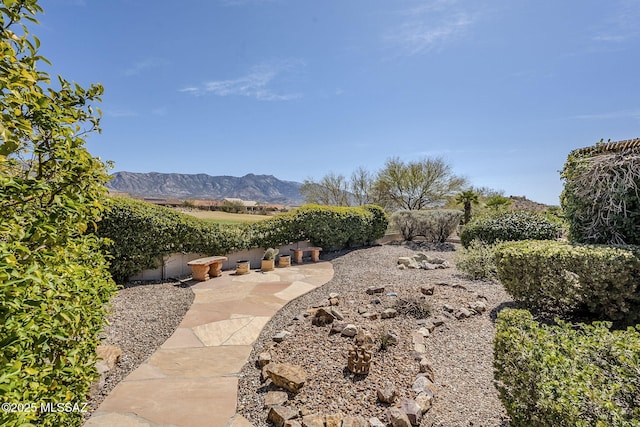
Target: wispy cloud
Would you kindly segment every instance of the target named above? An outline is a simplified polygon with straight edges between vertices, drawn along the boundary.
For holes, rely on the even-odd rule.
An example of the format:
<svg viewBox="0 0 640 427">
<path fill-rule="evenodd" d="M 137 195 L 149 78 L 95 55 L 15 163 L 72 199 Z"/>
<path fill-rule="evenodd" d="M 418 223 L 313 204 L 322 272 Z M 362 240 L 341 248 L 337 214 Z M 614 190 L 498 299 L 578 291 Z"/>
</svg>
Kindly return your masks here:
<svg viewBox="0 0 640 427">
<path fill-rule="evenodd" d="M 438 51 L 442 49 L 449 43 L 465 35 L 476 19 L 473 13 L 459 6 L 457 0 L 434 0 L 423 2 L 418 5 L 400 11 L 399 15 L 403 17 L 402 22 L 386 33 L 384 37 L 386 41 L 407 55 L 418 55 L 433 51 Z"/>
<path fill-rule="evenodd" d="M 625 110 L 615 111 L 600 113 L 588 114 L 572 116 L 571 119 L 592 120 L 603 120 L 626 119 L 631 119 L 640 120 L 640 109 L 636 109 L 634 110 Z"/>
<path fill-rule="evenodd" d="M 637 23 L 640 19 L 640 3 L 636 0 L 621 0 L 613 9 L 612 14 L 606 17 L 604 22 L 605 28 L 597 32 L 592 38 L 596 41 L 607 43 L 622 43 L 630 39 L 640 37 L 640 28 Z"/>
<path fill-rule="evenodd" d="M 148 58 L 138 61 L 125 70 L 124 73 L 127 76 L 133 76 L 141 74 L 142 72 L 146 70 L 160 67 L 168 64 L 168 61 L 159 58 L 155 58 L 151 57 L 153 58 Z"/>
<path fill-rule="evenodd" d="M 301 93 L 280 92 L 272 87 L 285 75 L 295 72 L 305 64 L 301 61 L 295 60 L 288 60 L 275 63 L 267 63 L 256 66 L 251 69 L 248 74 L 238 78 L 233 79 L 209 81 L 200 86 L 190 86 L 179 90 L 182 92 L 198 96 L 209 94 L 220 96 L 242 96 L 254 98 L 263 101 L 286 101 L 301 98 Z"/>
</svg>

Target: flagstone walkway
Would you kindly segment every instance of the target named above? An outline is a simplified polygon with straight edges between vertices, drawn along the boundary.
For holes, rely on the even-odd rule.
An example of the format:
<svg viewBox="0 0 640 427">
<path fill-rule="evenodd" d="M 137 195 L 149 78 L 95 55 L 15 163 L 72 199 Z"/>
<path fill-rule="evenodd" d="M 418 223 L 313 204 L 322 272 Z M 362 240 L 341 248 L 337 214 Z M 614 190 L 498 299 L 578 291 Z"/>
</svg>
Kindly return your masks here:
<svg viewBox="0 0 640 427">
<path fill-rule="evenodd" d="M 225 271 L 222 276 L 192 285 L 196 298 L 176 331 L 148 360 L 131 373 L 111 392 L 84 426 L 89 427 L 157 427 L 161 426 L 198 427 L 250 427 L 250 423 L 236 412 L 238 374 L 250 355 L 253 344 L 264 326 L 277 311 L 289 301 L 329 281 L 333 276 L 333 266 L 329 262 L 295 265 L 265 273 L 252 270 L 250 274 L 235 276 L 232 271 Z"/>
</svg>

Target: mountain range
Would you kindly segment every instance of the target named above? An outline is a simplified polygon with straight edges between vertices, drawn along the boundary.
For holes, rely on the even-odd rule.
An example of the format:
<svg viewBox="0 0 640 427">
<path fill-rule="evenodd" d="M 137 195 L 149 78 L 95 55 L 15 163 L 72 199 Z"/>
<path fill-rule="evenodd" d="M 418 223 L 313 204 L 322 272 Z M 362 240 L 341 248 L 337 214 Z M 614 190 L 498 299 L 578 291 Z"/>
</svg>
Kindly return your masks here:
<svg viewBox="0 0 640 427">
<path fill-rule="evenodd" d="M 136 197 L 151 197 L 172 198 L 184 200 L 191 199 L 212 199 L 237 198 L 265 203 L 292 205 L 297 205 L 303 202 L 300 192 L 301 183 L 292 181 L 283 181 L 271 175 L 260 175 L 248 174 L 242 177 L 224 176 L 212 176 L 204 174 L 159 173 L 155 172 L 145 173 L 123 172 L 112 173 L 112 178 L 106 185 L 110 190 L 127 193 Z"/>
</svg>

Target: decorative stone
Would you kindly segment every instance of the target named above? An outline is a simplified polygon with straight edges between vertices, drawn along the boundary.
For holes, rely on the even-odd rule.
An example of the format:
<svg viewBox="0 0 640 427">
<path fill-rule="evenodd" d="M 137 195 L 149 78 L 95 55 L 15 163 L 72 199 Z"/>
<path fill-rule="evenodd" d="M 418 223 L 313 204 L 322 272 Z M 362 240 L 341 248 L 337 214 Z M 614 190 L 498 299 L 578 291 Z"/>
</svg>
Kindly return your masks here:
<svg viewBox="0 0 640 427">
<path fill-rule="evenodd" d="M 312 320 L 312 324 L 316 326 L 324 326 L 333 322 L 335 318 L 329 309 L 325 307 L 321 307 L 317 309 L 317 310 Z"/>
<path fill-rule="evenodd" d="M 325 417 L 325 426 L 328 427 L 341 427 L 343 415 L 341 414 L 327 414 Z"/>
<path fill-rule="evenodd" d="M 448 304 L 444 304 L 443 308 L 446 312 L 453 313 L 455 310 L 456 309 L 452 306 Z"/>
<path fill-rule="evenodd" d="M 338 306 L 339 304 L 339 299 L 337 298 L 330 298 L 329 300 L 329 304 L 332 306 Z"/>
<path fill-rule="evenodd" d="M 350 372 L 360 375 L 364 375 L 368 374 L 370 369 L 372 353 L 363 346 L 354 346 L 349 349 L 348 356 L 347 366 Z"/>
<path fill-rule="evenodd" d="M 483 301 L 474 301 L 476 302 L 472 302 L 469 304 L 469 308 L 479 313 L 483 313 L 487 310 L 487 306 L 485 302 Z"/>
<path fill-rule="evenodd" d="M 462 319 L 470 317 L 472 314 L 469 310 L 463 307 L 464 308 L 460 308 L 455 314 L 455 317 L 458 319 Z"/>
<path fill-rule="evenodd" d="M 362 346 L 369 347 L 373 346 L 374 342 L 373 336 L 368 332 L 363 330 L 360 330 L 355 339 L 356 346 L 357 345 Z"/>
<path fill-rule="evenodd" d="M 375 298 L 371 301 L 372 303 L 377 305 L 382 303 L 382 300 L 379 298 Z"/>
<path fill-rule="evenodd" d="M 434 374 L 433 369 L 431 365 L 426 357 L 424 357 L 419 361 L 419 366 L 420 372 L 426 374 L 426 376 L 429 380 L 433 382 L 434 380 Z"/>
<path fill-rule="evenodd" d="M 432 285 L 421 286 L 420 290 L 423 295 L 433 295 L 434 293 L 435 287 L 436 286 Z"/>
<path fill-rule="evenodd" d="M 412 386 L 412 389 L 416 394 L 425 393 L 428 395 L 435 396 L 436 390 L 435 384 L 424 376 L 417 377 Z"/>
<path fill-rule="evenodd" d="M 426 346 L 424 341 L 425 339 L 424 335 L 421 333 L 416 331 L 412 334 L 412 338 L 413 348 L 415 352 L 420 353 L 426 353 Z"/>
<path fill-rule="evenodd" d="M 374 286 L 367 288 L 366 293 L 370 295 L 384 293 L 385 289 L 385 287 L 381 286 Z"/>
<path fill-rule="evenodd" d="M 341 332 L 342 336 L 352 337 L 356 336 L 358 332 L 358 329 L 356 325 L 352 324 L 347 324 Z"/>
<path fill-rule="evenodd" d="M 120 361 L 122 355 L 122 351 L 119 347 L 112 345 L 97 345 L 96 350 L 97 358 L 99 359 L 96 364 L 96 368 L 99 374 L 104 373 L 114 368 L 116 364 Z"/>
<path fill-rule="evenodd" d="M 300 391 L 306 380 L 306 373 L 301 366 L 282 363 L 270 363 L 264 367 L 265 372 L 275 385 L 291 392 L 296 393 Z"/>
<path fill-rule="evenodd" d="M 271 354 L 268 352 L 261 352 L 258 356 L 257 360 L 258 364 L 261 368 L 265 366 L 271 362 Z"/>
<path fill-rule="evenodd" d="M 415 399 L 416 403 L 419 405 L 421 409 L 423 414 L 427 412 L 431 409 L 433 403 L 433 399 L 434 397 L 432 393 L 424 393 L 424 392 L 418 394 Z"/>
<path fill-rule="evenodd" d="M 338 320 L 344 320 L 344 316 L 339 310 L 334 307 L 331 307 L 330 311 L 333 316 Z"/>
<path fill-rule="evenodd" d="M 272 337 L 273 341 L 278 342 L 278 343 L 284 341 L 291 333 L 285 330 L 283 330 L 279 332 Z"/>
<path fill-rule="evenodd" d="M 298 421 L 291 419 L 286 421 L 285 422 L 284 427 L 302 427 L 300 423 Z"/>
<path fill-rule="evenodd" d="M 333 322 L 332 325 L 330 333 L 342 333 L 347 324 L 344 322 Z"/>
<path fill-rule="evenodd" d="M 330 293 L 329 292 L 328 298 L 331 299 L 335 299 L 339 298 L 339 294 L 334 292 Z"/>
<path fill-rule="evenodd" d="M 369 425 L 372 427 L 386 427 L 385 423 L 383 423 L 380 419 L 376 417 L 373 417 L 369 419 Z"/>
<path fill-rule="evenodd" d="M 284 427 L 286 421 L 295 418 L 299 414 L 295 410 L 279 405 L 275 405 L 270 408 L 268 415 L 268 420 L 272 422 L 276 427 Z"/>
<path fill-rule="evenodd" d="M 419 329 L 418 328 L 417 332 L 423 335 L 424 338 L 428 338 L 430 336 L 430 332 L 428 328 L 424 327 L 423 327 Z"/>
<path fill-rule="evenodd" d="M 467 289 L 464 285 L 458 284 L 454 284 L 453 287 L 454 288 L 458 289 L 467 290 Z"/>
<path fill-rule="evenodd" d="M 422 418 L 422 414 L 423 412 L 419 404 L 413 399 L 403 398 L 399 403 L 399 408 L 406 414 L 409 421 L 413 426 L 418 426 Z"/>
<path fill-rule="evenodd" d="M 265 399 L 264 408 L 268 408 L 275 405 L 283 405 L 288 399 L 288 394 L 283 391 L 270 391 L 265 394 Z"/>
<path fill-rule="evenodd" d="M 397 345 L 399 342 L 399 338 L 398 334 L 394 331 L 388 331 L 390 332 L 384 334 L 381 339 L 388 345 Z"/>
<path fill-rule="evenodd" d="M 305 427 L 324 427 L 324 421 L 325 423 L 324 417 L 320 414 L 309 414 L 311 415 L 307 415 L 303 416 L 302 421 L 302 426 Z"/>
<path fill-rule="evenodd" d="M 395 407 L 387 408 L 387 419 L 390 424 L 394 427 L 410 427 L 411 425 L 407 415 L 399 408 Z"/>
<path fill-rule="evenodd" d="M 396 297 L 398 296 L 396 292 L 390 292 L 386 294 L 386 296 L 391 297 Z"/>
<path fill-rule="evenodd" d="M 417 260 L 413 257 L 399 257 L 397 262 L 397 264 L 402 265 L 403 265 L 407 268 L 412 269 L 416 269 L 420 268 L 420 266 Z"/>
<path fill-rule="evenodd" d="M 374 312 L 368 312 L 368 311 L 362 314 L 363 319 L 364 318 L 370 320 L 376 320 L 378 317 L 378 313 Z"/>
<path fill-rule="evenodd" d="M 394 309 L 390 308 L 385 310 L 381 313 L 381 318 L 384 319 L 395 318 L 397 315 L 397 311 Z"/>
<path fill-rule="evenodd" d="M 439 317 L 435 317 L 432 321 L 435 327 L 437 327 L 441 326 L 445 324 L 445 320 Z"/>
<path fill-rule="evenodd" d="M 340 427 L 368 427 L 367 421 L 361 416 L 345 416 L 342 422 L 342 426 Z"/>
<path fill-rule="evenodd" d="M 396 400 L 397 394 L 395 389 L 391 383 L 387 383 L 383 388 L 380 388 L 376 390 L 378 400 L 383 403 L 389 404 L 393 404 Z"/>
<path fill-rule="evenodd" d="M 398 270 L 406 270 L 408 267 L 402 264 L 398 264 L 397 266 Z"/>
</svg>

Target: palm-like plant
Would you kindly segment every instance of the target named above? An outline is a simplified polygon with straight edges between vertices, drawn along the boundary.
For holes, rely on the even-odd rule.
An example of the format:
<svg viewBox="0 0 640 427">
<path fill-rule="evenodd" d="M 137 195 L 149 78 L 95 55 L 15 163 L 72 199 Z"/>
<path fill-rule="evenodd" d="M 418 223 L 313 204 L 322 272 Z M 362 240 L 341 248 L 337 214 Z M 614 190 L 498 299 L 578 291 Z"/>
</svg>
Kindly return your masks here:
<svg viewBox="0 0 640 427">
<path fill-rule="evenodd" d="M 459 193 L 455 200 L 459 204 L 463 204 L 464 208 L 464 215 L 463 219 L 465 225 L 470 221 L 472 210 L 472 204 L 478 204 L 478 194 L 472 190 L 466 190 Z"/>
</svg>

